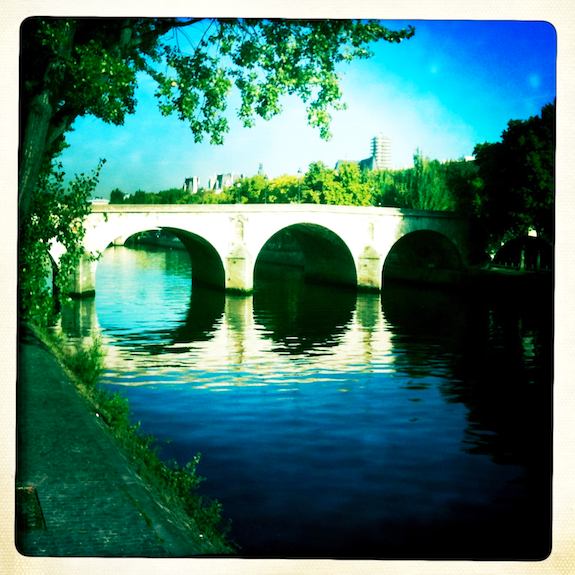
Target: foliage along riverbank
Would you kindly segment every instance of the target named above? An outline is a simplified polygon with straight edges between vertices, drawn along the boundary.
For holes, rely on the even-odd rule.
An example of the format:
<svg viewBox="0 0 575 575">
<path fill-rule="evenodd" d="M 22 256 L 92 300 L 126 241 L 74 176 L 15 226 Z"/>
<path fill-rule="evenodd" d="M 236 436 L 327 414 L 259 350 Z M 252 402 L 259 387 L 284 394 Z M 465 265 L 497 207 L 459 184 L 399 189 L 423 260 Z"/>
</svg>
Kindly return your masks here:
<svg viewBox="0 0 575 575">
<path fill-rule="evenodd" d="M 159 458 L 153 437 L 144 435 L 139 431 L 139 425 L 130 422 L 128 401 L 117 393 L 111 393 L 98 386 L 98 379 L 104 368 L 104 352 L 101 342 L 96 338 L 90 346 L 79 344 L 72 346 L 58 333 L 29 324 L 27 326 L 50 351 L 63 367 L 78 391 L 88 402 L 96 415 L 106 426 L 136 472 L 145 482 L 170 513 L 184 514 L 188 527 L 198 533 L 205 546 L 203 553 L 210 555 L 224 555 L 234 553 L 235 547 L 228 537 L 230 524 L 223 519 L 221 504 L 215 500 L 207 500 L 198 493 L 198 488 L 204 479 L 197 472 L 200 454 L 196 455 L 189 463 L 182 467 L 173 462 L 165 463 Z"/>
</svg>

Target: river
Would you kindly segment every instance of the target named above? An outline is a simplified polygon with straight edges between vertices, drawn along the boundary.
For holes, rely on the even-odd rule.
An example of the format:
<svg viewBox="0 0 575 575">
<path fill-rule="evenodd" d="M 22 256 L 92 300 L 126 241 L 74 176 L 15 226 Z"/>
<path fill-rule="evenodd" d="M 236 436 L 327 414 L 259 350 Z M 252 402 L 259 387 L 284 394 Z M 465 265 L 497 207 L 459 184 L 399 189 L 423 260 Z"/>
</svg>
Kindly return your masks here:
<svg viewBox="0 0 575 575">
<path fill-rule="evenodd" d="M 241 557 L 540 559 L 550 552 L 550 519 L 552 356 L 552 292 L 521 291 L 506 294 L 385 284 L 382 294 L 362 294 L 330 287 L 304 284 L 296 268 L 269 268 L 257 277 L 252 297 L 233 296 L 192 286 L 190 260 L 183 250 L 108 248 L 98 266 L 96 303 L 83 303 L 85 319 L 67 323 L 100 332 L 108 354 L 101 385 L 128 398 L 134 421 L 140 421 L 143 431 L 156 437 L 163 457 L 184 463 L 201 452 L 200 474 L 206 478 L 201 491 L 221 502 Z"/>
</svg>

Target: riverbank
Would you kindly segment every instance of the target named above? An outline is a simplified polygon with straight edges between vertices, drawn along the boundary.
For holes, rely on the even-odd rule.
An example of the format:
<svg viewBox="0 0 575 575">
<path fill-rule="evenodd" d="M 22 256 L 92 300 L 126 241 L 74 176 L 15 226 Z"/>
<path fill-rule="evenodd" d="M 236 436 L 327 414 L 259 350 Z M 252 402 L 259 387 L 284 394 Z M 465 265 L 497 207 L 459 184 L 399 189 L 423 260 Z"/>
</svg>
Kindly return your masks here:
<svg viewBox="0 0 575 575">
<path fill-rule="evenodd" d="M 17 397 L 17 476 L 16 511 L 17 519 L 16 546 L 21 553 L 28 556 L 169 557 L 226 554 L 231 549 L 220 541 L 212 541 L 180 507 L 169 504 L 161 491 L 142 478 L 125 452 L 120 447 L 99 415 L 79 392 L 69 376 L 46 346 L 28 328 L 23 328 L 20 338 Z"/>
<path fill-rule="evenodd" d="M 517 291 L 523 295 L 542 290 L 552 290 L 554 279 L 552 271 L 527 271 L 510 268 L 495 267 L 477 268 L 472 268 L 468 269 L 467 280 L 467 284 L 474 289 L 482 291 L 487 290 L 488 292 L 507 291 Z"/>
</svg>

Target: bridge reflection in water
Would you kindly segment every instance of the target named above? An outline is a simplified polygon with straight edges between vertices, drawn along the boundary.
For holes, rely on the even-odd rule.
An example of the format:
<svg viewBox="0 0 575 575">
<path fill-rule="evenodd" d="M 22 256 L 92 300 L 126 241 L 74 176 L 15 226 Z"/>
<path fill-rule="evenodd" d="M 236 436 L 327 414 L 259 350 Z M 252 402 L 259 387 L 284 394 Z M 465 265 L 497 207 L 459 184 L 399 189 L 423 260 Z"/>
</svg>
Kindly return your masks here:
<svg viewBox="0 0 575 575">
<path fill-rule="evenodd" d="M 328 361 L 330 369 L 354 372 L 359 364 L 368 369 L 381 369 L 374 361 L 374 348 L 380 356 L 384 350 L 391 352 L 391 333 L 385 329 L 380 294 L 358 294 L 344 290 L 334 290 L 326 300 L 324 287 L 308 286 L 302 292 L 300 287 L 290 291 L 288 284 L 275 284 L 273 297 L 269 297 L 265 291 L 254 296 L 226 296 L 223 292 L 204 288 L 194 288 L 191 292 L 187 309 L 180 310 L 186 320 L 172 318 L 163 313 L 163 326 L 145 330 L 145 317 L 155 313 L 149 305 L 136 304 L 142 319 L 135 331 L 118 329 L 113 338 L 108 337 L 109 325 L 101 329 L 97 313 L 98 299 L 86 298 L 71 301 L 64 311 L 61 326 L 68 337 L 89 343 L 94 335 L 99 335 L 106 346 L 106 365 L 108 369 L 122 371 L 129 361 L 129 369 L 135 379 L 144 374 L 156 373 L 158 380 L 147 378 L 148 384 L 162 381 L 162 373 L 187 364 L 191 355 L 201 360 L 201 372 L 225 364 L 236 375 L 224 385 L 229 386 L 261 384 L 249 381 L 251 376 L 242 377 L 242 373 L 255 369 L 263 380 L 283 380 L 290 374 L 297 374 L 302 367 L 293 356 L 305 356 L 306 369 L 322 370 Z M 310 331 L 301 328 L 302 318 L 316 328 Z M 127 310 L 117 317 L 120 321 L 132 312 Z M 262 353 L 267 357 L 265 364 L 260 363 Z M 222 382 L 210 384 L 221 390 Z M 135 344 L 140 350 L 134 353 Z"/>
<path fill-rule="evenodd" d="M 191 285 L 188 255 L 182 251 L 145 251 L 111 247 L 99 265 L 97 298 L 75 301 L 62 317 L 62 330 L 81 339 L 100 332 L 108 353 L 102 384 L 127 396 L 143 431 L 158 437 L 164 456 L 184 462 L 200 451 L 205 455 L 199 472 L 206 476 L 205 492 L 221 500 L 244 556 L 530 559 L 544 557 L 549 548 L 552 331 L 549 293 L 539 296 L 540 306 L 524 305 L 520 294 L 501 300 L 449 291 L 386 286 L 381 295 L 300 283 L 295 268 L 283 268 L 276 278 L 257 277 L 254 296 L 233 296 Z"/>
</svg>

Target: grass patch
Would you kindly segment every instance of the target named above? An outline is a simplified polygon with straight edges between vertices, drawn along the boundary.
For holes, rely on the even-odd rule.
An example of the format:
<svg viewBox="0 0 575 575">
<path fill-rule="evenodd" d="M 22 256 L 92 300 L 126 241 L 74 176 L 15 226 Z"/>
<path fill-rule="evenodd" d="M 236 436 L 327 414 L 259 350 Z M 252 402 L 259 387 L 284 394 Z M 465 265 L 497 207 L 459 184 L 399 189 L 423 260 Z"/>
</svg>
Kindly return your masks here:
<svg viewBox="0 0 575 575">
<path fill-rule="evenodd" d="M 31 330 L 50 350 L 64 368 L 79 391 L 87 400 L 94 412 L 105 424 L 130 461 L 134 470 L 150 487 L 169 511 L 180 516 L 192 531 L 197 532 L 202 553 L 215 555 L 232 553 L 237 550 L 228 538 L 230 523 L 223 520 L 221 504 L 215 500 L 209 500 L 198 494 L 198 487 L 205 480 L 196 470 L 201 458 L 199 453 L 183 467 L 174 462 L 164 462 L 158 455 L 155 437 L 141 433 L 140 424 L 132 424 L 128 400 L 117 393 L 111 393 L 98 385 L 98 380 L 105 367 L 104 359 L 105 355 L 101 341 L 95 338 L 90 345 L 71 344 L 60 334 L 31 326 Z"/>
</svg>

